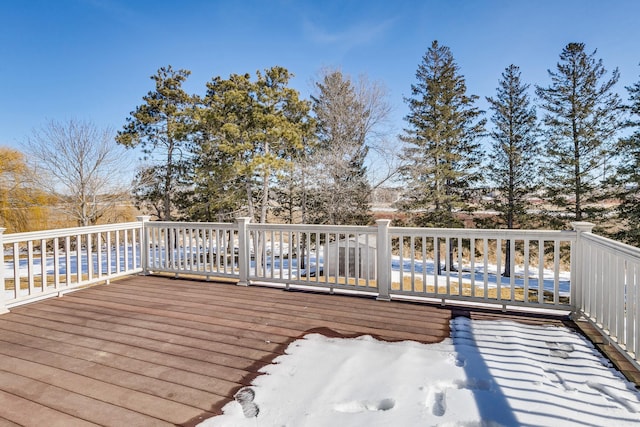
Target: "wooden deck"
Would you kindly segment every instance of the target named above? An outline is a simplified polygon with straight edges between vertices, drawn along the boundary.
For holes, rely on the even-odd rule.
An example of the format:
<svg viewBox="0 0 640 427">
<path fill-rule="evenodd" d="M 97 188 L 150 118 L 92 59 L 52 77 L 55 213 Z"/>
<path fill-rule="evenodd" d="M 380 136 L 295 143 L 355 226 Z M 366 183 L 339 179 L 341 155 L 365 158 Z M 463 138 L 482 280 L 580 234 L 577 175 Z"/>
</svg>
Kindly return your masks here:
<svg viewBox="0 0 640 427">
<path fill-rule="evenodd" d="M 386 340 L 413 340 L 430 343 L 449 337 L 449 319 L 459 314 L 482 318 L 502 318 L 506 316 L 401 302 L 381 302 L 368 298 L 282 290 L 255 286 L 241 287 L 230 284 L 155 277 L 136 276 L 51 299 L 15 308 L 0 317 L 0 425 L 66 426 L 85 425 L 144 426 L 161 425 L 192 425 L 218 413 L 238 388 L 251 382 L 260 368 L 282 353 L 290 342 L 310 332 L 318 332 L 334 336 L 355 336 L 367 334 Z M 527 318 L 529 322 L 558 324 L 559 320 Z"/>
</svg>

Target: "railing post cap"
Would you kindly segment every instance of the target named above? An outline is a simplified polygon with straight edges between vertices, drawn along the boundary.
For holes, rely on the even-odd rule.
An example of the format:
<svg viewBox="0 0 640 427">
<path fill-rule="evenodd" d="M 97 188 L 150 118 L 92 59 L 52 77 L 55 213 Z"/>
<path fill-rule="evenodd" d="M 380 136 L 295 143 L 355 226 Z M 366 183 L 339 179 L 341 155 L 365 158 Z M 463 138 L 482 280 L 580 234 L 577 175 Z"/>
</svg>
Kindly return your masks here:
<svg viewBox="0 0 640 427">
<path fill-rule="evenodd" d="M 579 221 L 577 222 L 571 222 L 571 225 L 575 231 L 582 232 L 591 232 L 592 230 L 595 226 L 595 224 L 588 222 Z"/>
<path fill-rule="evenodd" d="M 0 227 L 0 235 L 4 233 L 5 230 L 6 232 L 6 228 L 2 227 Z"/>
<path fill-rule="evenodd" d="M 235 220 L 239 223 L 249 223 L 251 220 L 251 218 L 249 217 L 239 217 Z"/>
<path fill-rule="evenodd" d="M 144 222 L 148 222 L 150 220 L 150 216 L 148 215 L 143 215 L 141 216 L 136 216 L 136 219 L 139 221 Z"/>
<path fill-rule="evenodd" d="M 389 219 L 379 219 L 375 221 L 378 226 L 388 226 L 391 222 L 391 220 Z"/>
</svg>

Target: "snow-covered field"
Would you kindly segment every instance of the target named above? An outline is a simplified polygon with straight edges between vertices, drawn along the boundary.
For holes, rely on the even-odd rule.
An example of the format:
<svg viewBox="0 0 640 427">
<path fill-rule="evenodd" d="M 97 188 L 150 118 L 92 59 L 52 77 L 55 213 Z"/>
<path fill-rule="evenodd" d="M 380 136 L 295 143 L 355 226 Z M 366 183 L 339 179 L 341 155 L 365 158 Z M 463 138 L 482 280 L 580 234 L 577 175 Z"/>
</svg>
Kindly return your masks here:
<svg viewBox="0 0 640 427">
<path fill-rule="evenodd" d="M 224 414 L 201 423 L 201 427 L 223 426 L 227 427 L 376 426 L 555 426 L 640 426 L 640 393 L 603 359 L 589 342 L 575 332 L 562 327 L 525 325 L 507 321 L 473 321 L 460 317 L 451 321 L 452 336 L 439 344 L 422 344 L 414 342 L 387 343 L 364 337 L 353 339 L 328 338 L 314 333 L 292 343 L 283 355 L 262 370 L 266 374 L 256 378 L 251 388 L 256 397 L 241 399 L 248 414 L 258 416 L 246 417 L 239 402 L 233 401 L 224 407 Z"/>
</svg>

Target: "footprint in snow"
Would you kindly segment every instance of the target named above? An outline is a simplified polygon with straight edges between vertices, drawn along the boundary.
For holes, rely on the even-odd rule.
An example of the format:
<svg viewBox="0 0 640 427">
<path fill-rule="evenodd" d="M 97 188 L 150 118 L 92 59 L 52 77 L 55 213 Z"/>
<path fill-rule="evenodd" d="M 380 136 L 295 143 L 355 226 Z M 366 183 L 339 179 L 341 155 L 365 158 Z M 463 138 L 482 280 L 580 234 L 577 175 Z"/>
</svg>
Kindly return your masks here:
<svg viewBox="0 0 640 427">
<path fill-rule="evenodd" d="M 570 357 L 569 353 L 573 352 L 574 348 L 572 344 L 568 343 L 546 342 L 547 347 L 549 348 L 549 352 L 550 356 L 559 358 L 566 359 Z"/>
<path fill-rule="evenodd" d="M 252 418 L 256 417 L 259 413 L 259 407 L 254 403 L 255 393 L 253 389 L 249 387 L 243 387 L 235 393 L 234 398 L 237 402 L 241 405 L 243 413 L 246 418 Z"/>
<path fill-rule="evenodd" d="M 550 380 L 555 386 L 559 387 L 563 387 L 565 391 L 576 391 L 568 382 L 567 383 L 561 374 L 557 371 L 548 367 L 547 369 L 544 369 L 545 374 L 544 376 Z"/>
<path fill-rule="evenodd" d="M 429 387 L 425 403 L 425 406 L 430 409 L 432 414 L 439 417 L 444 416 L 446 412 L 446 391 L 442 389 L 433 387 Z"/>
<path fill-rule="evenodd" d="M 334 410 L 344 413 L 358 413 L 366 411 L 386 411 L 391 409 L 395 407 L 395 400 L 391 398 L 386 398 L 378 401 L 353 401 L 341 403 L 334 405 Z"/>
<path fill-rule="evenodd" d="M 615 402 L 631 413 L 636 413 L 640 412 L 640 408 L 637 402 L 632 402 L 624 397 L 614 389 L 603 384 L 591 381 L 587 381 L 587 386 L 599 392 L 609 399 Z"/>
<path fill-rule="evenodd" d="M 453 353 L 449 353 L 448 357 L 448 361 L 458 367 L 465 367 L 466 365 L 466 359 L 464 356 L 457 354 Z"/>
</svg>

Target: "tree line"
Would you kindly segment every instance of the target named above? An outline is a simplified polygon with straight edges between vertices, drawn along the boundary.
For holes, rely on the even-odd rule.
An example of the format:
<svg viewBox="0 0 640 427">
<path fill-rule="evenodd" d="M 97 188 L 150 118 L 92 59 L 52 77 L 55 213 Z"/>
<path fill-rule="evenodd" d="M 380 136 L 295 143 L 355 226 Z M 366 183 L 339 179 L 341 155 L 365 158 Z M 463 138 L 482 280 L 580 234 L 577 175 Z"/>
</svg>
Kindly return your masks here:
<svg viewBox="0 0 640 427">
<path fill-rule="evenodd" d="M 383 86 L 364 77 L 354 79 L 336 69 L 323 70 L 309 100 L 288 85 L 293 74 L 279 65 L 256 73 L 211 78 L 203 94 L 188 94 L 183 87 L 191 72 L 162 66 L 152 78 L 155 87 L 146 94 L 114 138 L 120 147 L 137 148 L 143 157 L 131 190 L 138 207 L 159 220 L 225 221 L 244 214 L 259 222 L 278 221 L 293 223 L 370 224 L 373 219 L 370 207 L 372 189 L 391 178 L 402 183 L 405 191 L 397 207 L 406 215 L 403 224 L 436 227 L 459 227 L 478 204 L 472 204 L 481 189 L 491 188 L 493 196 L 482 205 L 498 213 L 486 219 L 476 219 L 474 226 L 511 228 L 566 227 L 568 222 L 587 220 L 602 226 L 615 225 L 601 230 L 629 243 L 640 246 L 640 82 L 628 87 L 628 100 L 623 100 L 616 91 L 620 71 L 607 71 L 595 50 L 590 53 L 582 43 L 566 44 L 554 69 L 548 70 L 549 84 L 533 86 L 523 81 L 520 70 L 514 63 L 504 68 L 495 95 L 487 98 L 489 112 L 478 109 L 479 96 L 468 93 L 465 79 L 449 48 L 434 41 L 423 56 L 406 102 L 409 109 L 400 137 L 403 147 L 395 152 L 384 151 L 390 136 L 383 131 L 390 109 Z M 366 162 L 373 157 L 389 161 L 389 167 L 373 175 Z M 47 144 L 42 132 L 30 139 L 32 152 Z M 53 154 L 42 152 L 38 159 L 44 164 Z M 615 200 L 613 209 L 605 202 Z M 57 166 L 50 163 L 53 176 Z"/>
<path fill-rule="evenodd" d="M 229 78 L 215 77 L 206 84 L 206 92 L 203 96 L 187 94 L 182 86 L 190 74 L 188 70 L 174 70 L 171 66 L 161 68 L 153 78 L 156 88 L 143 97 L 143 103 L 132 112 L 126 124 L 116 137 L 118 143 L 131 148 L 139 148 L 145 155 L 144 162 L 136 178 L 135 197 L 141 206 L 162 220 L 222 221 L 245 215 L 264 224 L 273 214 L 288 223 L 301 222 L 342 224 L 366 224 L 372 221 L 369 205 L 372 184 L 368 178 L 365 160 L 370 149 L 377 146 L 375 132 L 389 111 L 383 88 L 363 77 L 355 81 L 338 70 L 325 70 L 310 100 L 301 99 L 297 91 L 289 87 L 291 72 L 277 66 L 255 74 L 232 74 Z"/>
<path fill-rule="evenodd" d="M 529 93 L 530 85 L 522 81 L 519 67 L 510 64 L 501 75 L 495 97 L 487 97 L 492 125 L 489 129 L 475 103 L 479 97 L 467 94 L 465 82 L 449 48 L 434 41 L 423 58 L 416 74 L 417 83 L 412 86 L 412 96 L 407 99 L 410 110 L 403 139 L 405 143 L 403 176 L 408 184 L 404 207 L 418 213 L 411 220 L 422 226 L 462 226 L 459 212 L 470 211 L 470 192 L 482 184 L 492 186 L 497 195 L 486 205 L 499 213 L 484 225 L 509 228 L 538 227 L 566 228 L 567 222 L 588 220 L 600 225 L 600 231 L 639 246 L 640 192 L 638 177 L 640 137 L 638 115 L 640 82 L 628 88 L 630 102 L 626 105 L 614 89 L 620 77 L 617 68 L 608 73 L 595 51 L 589 53 L 583 43 L 568 43 L 562 51 L 555 69 L 548 71 L 551 82 L 546 86 L 534 86 L 539 102 L 535 106 Z M 491 148 L 484 154 L 478 140 L 488 136 Z M 607 200 L 620 202 L 616 209 L 607 207 Z M 541 206 L 532 204 L 532 195 L 545 203 Z M 620 138 L 625 129 L 631 129 L 631 136 Z M 535 107 L 544 110 L 540 121 Z"/>
</svg>

